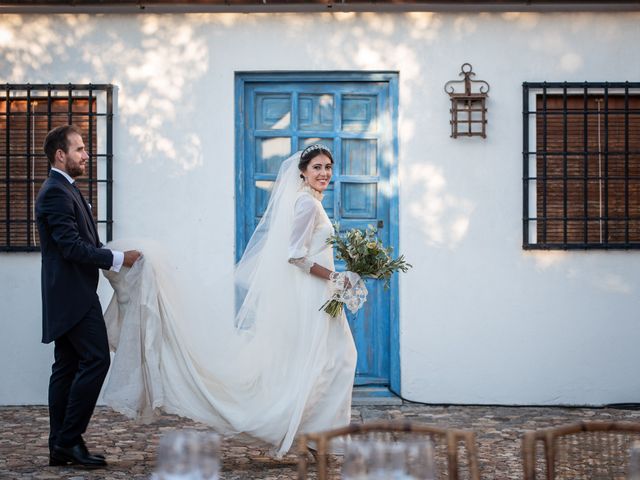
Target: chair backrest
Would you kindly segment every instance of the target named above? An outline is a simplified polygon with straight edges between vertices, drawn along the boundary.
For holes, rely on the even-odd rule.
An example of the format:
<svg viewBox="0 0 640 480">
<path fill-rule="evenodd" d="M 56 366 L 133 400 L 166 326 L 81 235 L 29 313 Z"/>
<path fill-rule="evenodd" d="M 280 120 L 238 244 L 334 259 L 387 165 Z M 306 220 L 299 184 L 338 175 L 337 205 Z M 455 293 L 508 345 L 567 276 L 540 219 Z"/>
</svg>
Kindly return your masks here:
<svg viewBox="0 0 640 480">
<path fill-rule="evenodd" d="M 376 433 L 384 433 L 409 435 L 413 437 L 426 437 L 430 438 L 434 446 L 436 461 L 438 468 L 438 478 L 453 480 L 480 480 L 477 449 L 474 432 L 469 431 L 434 427 L 408 421 L 379 421 L 360 424 L 352 424 L 342 428 L 316 433 L 310 433 L 300 436 L 298 443 L 298 480 L 307 478 L 309 451 L 309 443 L 315 444 L 317 451 L 317 480 L 327 480 L 329 476 L 329 455 L 332 440 L 341 437 L 361 436 Z"/>
<path fill-rule="evenodd" d="M 584 421 L 579 423 L 526 432 L 522 442 L 524 480 L 534 480 L 539 477 L 549 480 L 573 480 L 586 479 L 590 480 L 625 479 L 631 444 L 636 440 L 640 440 L 640 422 L 593 421 Z"/>
</svg>

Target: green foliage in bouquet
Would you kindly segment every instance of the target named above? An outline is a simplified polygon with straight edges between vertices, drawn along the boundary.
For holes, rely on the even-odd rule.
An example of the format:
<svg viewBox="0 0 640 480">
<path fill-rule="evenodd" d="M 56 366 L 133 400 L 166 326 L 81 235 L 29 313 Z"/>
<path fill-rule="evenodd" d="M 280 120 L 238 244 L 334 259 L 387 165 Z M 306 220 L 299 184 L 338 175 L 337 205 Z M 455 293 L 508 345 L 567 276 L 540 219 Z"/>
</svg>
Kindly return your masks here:
<svg viewBox="0 0 640 480">
<path fill-rule="evenodd" d="M 392 274 L 397 271 L 406 272 L 413 266 L 407 263 L 403 254 L 396 258 L 392 258 L 393 247 L 385 247 L 377 236 L 377 231 L 371 224 L 364 230 L 353 228 L 341 234 L 338 223 L 334 223 L 335 233 L 327 239 L 327 243 L 336 248 L 336 259 L 345 261 L 347 270 L 358 273 L 362 278 L 369 278 L 384 279 L 384 288 L 388 289 Z"/>
<path fill-rule="evenodd" d="M 405 272 L 413 266 L 406 262 L 403 254 L 396 258 L 392 258 L 392 247 L 385 247 L 376 235 L 377 231 L 373 226 L 369 225 L 366 230 L 354 228 L 340 234 L 339 223 L 334 223 L 334 234 L 327 239 L 327 243 L 335 247 L 337 259 L 345 261 L 347 270 L 354 272 L 364 278 L 384 279 L 384 289 L 389 288 L 389 284 L 392 274 L 397 271 Z M 334 297 L 328 300 L 320 308 L 334 318 L 343 312 L 344 303 L 334 293 Z"/>
</svg>

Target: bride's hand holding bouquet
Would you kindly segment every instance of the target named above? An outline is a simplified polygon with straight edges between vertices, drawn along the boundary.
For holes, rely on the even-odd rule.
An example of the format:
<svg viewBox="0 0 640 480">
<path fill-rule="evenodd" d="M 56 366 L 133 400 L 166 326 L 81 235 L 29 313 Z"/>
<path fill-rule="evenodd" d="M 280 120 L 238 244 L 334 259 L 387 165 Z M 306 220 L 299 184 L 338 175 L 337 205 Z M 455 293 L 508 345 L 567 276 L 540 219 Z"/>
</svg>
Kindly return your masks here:
<svg viewBox="0 0 640 480">
<path fill-rule="evenodd" d="M 366 300 L 367 290 L 361 278 L 384 279 L 384 289 L 389 288 L 389 284 L 392 274 L 397 271 L 407 272 L 412 265 L 406 262 L 403 254 L 396 258 L 392 258 L 392 247 L 385 247 L 376 235 L 377 231 L 374 227 L 370 226 L 365 230 L 354 228 L 341 234 L 338 224 L 336 222 L 334 234 L 327 239 L 327 243 L 336 248 L 336 260 L 341 260 L 345 261 L 347 272 L 331 273 L 332 291 L 332 297 L 320 308 L 333 317 L 339 316 L 345 305 L 354 314 Z"/>
</svg>

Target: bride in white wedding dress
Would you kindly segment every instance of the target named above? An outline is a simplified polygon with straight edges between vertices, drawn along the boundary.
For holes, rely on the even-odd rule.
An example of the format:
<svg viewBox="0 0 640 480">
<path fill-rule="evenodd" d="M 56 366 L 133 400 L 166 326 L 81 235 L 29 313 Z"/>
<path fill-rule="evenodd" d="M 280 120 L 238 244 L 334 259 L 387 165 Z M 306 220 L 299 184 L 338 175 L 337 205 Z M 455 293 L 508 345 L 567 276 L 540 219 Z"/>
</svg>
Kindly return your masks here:
<svg viewBox="0 0 640 480">
<path fill-rule="evenodd" d="M 163 256 L 151 245 L 141 248 L 145 256 L 130 269 L 119 273 L 105 272 L 116 293 L 105 314 L 111 347 L 116 352 L 102 398 L 107 405 L 131 417 L 149 418 L 159 409 L 204 422 L 223 435 L 241 435 L 245 440 L 269 443 L 278 457 L 286 454 L 298 434 L 344 426 L 350 422 L 351 395 L 356 365 L 355 345 L 344 313 L 334 318 L 319 309 L 335 291 L 345 287 L 364 289 L 364 283 L 352 272 L 334 273 L 333 249 L 325 242 L 334 230 L 321 202 L 322 194 L 329 184 L 333 165 L 332 153 L 323 145 L 312 145 L 282 163 L 266 211 L 235 270 L 236 304 L 235 329 L 212 332 L 221 337 L 206 358 L 194 355 L 185 339 L 183 318 L 173 299 L 176 285 L 172 285 Z"/>
</svg>

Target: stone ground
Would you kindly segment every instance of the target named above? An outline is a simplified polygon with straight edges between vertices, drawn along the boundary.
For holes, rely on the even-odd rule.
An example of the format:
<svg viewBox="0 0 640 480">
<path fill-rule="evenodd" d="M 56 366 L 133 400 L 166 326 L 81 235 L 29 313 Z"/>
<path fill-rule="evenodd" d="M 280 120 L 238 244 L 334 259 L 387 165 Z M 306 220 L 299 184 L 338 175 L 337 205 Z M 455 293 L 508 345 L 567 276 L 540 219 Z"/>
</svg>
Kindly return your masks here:
<svg viewBox="0 0 640 480">
<path fill-rule="evenodd" d="M 106 469 L 90 471 L 48 466 L 48 416 L 46 406 L 21 406 L 17 407 L 0 407 L 0 479 L 59 479 L 78 480 L 101 479 L 148 479 L 154 468 L 155 452 L 160 437 L 170 430 L 184 428 L 207 429 L 204 425 L 175 416 L 163 415 L 151 424 L 138 424 L 105 407 L 97 409 L 85 437 L 86 442 L 92 451 L 104 453 L 109 463 Z M 522 479 L 520 444 L 523 431 L 582 420 L 613 420 L 640 421 L 640 411 L 633 409 L 481 406 L 431 406 L 404 402 L 398 406 L 357 406 L 352 409 L 353 422 L 364 422 L 379 419 L 408 419 L 436 426 L 461 428 L 474 430 L 477 435 L 482 479 Z M 246 446 L 238 442 L 226 441 L 223 448 L 222 480 L 249 479 L 280 480 L 296 478 L 296 457 L 291 454 L 279 460 L 271 458 L 265 450 Z"/>
</svg>

